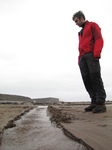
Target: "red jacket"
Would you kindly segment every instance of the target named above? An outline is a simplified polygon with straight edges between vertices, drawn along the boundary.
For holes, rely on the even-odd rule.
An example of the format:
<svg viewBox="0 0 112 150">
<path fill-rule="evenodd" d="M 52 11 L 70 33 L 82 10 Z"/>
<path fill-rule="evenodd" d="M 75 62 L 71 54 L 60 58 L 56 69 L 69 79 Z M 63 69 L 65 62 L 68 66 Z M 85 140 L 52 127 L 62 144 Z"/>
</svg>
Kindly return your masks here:
<svg viewBox="0 0 112 150">
<path fill-rule="evenodd" d="M 92 52 L 93 52 L 94 58 L 99 58 L 101 57 L 101 53 L 103 45 L 103 39 L 101 34 L 101 30 L 99 26 L 96 23 L 92 22 L 86 21 L 85 26 L 83 31 L 83 35 L 81 37 L 81 33 L 79 31 L 79 55 L 78 60 L 79 62 L 81 55 L 82 57 L 85 53 Z"/>
</svg>

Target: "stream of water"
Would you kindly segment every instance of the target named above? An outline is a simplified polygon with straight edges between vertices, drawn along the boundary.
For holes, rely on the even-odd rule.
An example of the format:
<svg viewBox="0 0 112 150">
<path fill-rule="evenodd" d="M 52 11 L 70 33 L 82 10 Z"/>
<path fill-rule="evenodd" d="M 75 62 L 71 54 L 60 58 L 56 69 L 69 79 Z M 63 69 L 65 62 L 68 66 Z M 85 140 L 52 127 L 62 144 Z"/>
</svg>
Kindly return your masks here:
<svg viewBox="0 0 112 150">
<path fill-rule="evenodd" d="M 2 139 L 2 143 L 0 149 L 1 150 L 86 150 L 86 148 L 80 144 L 70 139 L 64 135 L 62 130 L 59 128 L 57 128 L 55 124 L 52 124 L 46 111 L 47 111 L 47 107 L 43 106 L 42 108 L 41 106 L 36 108 L 35 108 L 23 116 L 22 116 L 20 120 L 16 121 L 16 127 L 5 130 Z"/>
</svg>

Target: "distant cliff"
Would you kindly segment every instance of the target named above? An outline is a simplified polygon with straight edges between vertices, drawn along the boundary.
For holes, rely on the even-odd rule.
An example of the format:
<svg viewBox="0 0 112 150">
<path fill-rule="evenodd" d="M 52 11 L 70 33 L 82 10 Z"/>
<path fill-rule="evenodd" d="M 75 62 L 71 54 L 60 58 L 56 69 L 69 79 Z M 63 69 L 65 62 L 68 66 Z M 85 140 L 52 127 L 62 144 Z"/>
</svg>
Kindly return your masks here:
<svg viewBox="0 0 112 150">
<path fill-rule="evenodd" d="M 15 95 L 4 94 L 0 94 L 0 101 L 22 101 L 31 102 L 33 100 L 31 98 L 23 96 Z"/>
<path fill-rule="evenodd" d="M 43 104 L 52 103 L 57 103 L 60 101 L 58 100 L 60 99 L 51 97 L 45 98 L 38 98 L 32 99 L 29 97 L 22 96 L 16 95 L 2 94 L 0 94 L 0 102 L 11 102 L 12 101 L 17 102 L 15 101 L 19 102 L 17 101 L 24 102 L 32 102 L 36 104 L 36 103 L 40 104 L 45 103 Z"/>
<path fill-rule="evenodd" d="M 38 103 L 59 103 L 59 99 L 57 98 L 49 97 L 47 98 L 39 98 L 33 99 L 32 98 L 33 102 Z"/>
</svg>

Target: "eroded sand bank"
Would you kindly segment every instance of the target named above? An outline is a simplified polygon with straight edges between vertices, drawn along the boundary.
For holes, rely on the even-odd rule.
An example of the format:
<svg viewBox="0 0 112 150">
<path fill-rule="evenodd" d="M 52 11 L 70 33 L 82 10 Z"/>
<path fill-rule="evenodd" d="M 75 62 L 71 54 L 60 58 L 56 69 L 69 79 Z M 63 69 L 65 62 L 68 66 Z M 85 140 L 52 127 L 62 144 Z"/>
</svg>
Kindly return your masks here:
<svg viewBox="0 0 112 150">
<path fill-rule="evenodd" d="M 12 104 L 0 104 L 0 142 L 1 144 L 1 140 L 2 134 L 4 130 L 4 129 L 9 128 L 15 126 L 14 121 L 18 120 L 19 118 L 20 120 L 20 117 L 30 110 L 34 108 L 34 106 L 24 105 L 20 104 L 16 105 Z"/>
<path fill-rule="evenodd" d="M 48 108 L 52 115 L 51 117 L 51 121 L 54 121 L 61 125 L 66 134 L 67 134 L 76 140 L 80 143 L 81 143 L 90 149 L 101 150 L 111 150 L 112 148 L 112 104 L 106 104 L 107 108 L 107 112 L 105 113 L 94 114 L 91 112 L 85 112 L 84 109 L 86 106 L 85 104 L 77 103 L 64 103 L 60 105 L 50 105 Z"/>
<path fill-rule="evenodd" d="M 51 120 L 57 122 L 57 124 L 61 125 L 65 133 L 66 134 L 80 143 L 84 145 L 89 149 L 102 150 L 111 150 L 112 148 L 112 106 L 111 102 L 109 105 L 107 102 L 107 111 L 106 113 L 94 114 L 91 112 L 85 112 L 84 109 L 85 108 L 87 104 L 83 103 L 64 103 L 60 105 L 50 105 L 48 108 L 52 115 Z M 26 112 L 35 107 L 36 106 L 29 106 L 8 104 L 1 104 L 0 107 L 0 137 L 1 135 L 1 134 L 4 129 L 14 125 L 13 122 L 15 120 L 22 116 Z"/>
</svg>

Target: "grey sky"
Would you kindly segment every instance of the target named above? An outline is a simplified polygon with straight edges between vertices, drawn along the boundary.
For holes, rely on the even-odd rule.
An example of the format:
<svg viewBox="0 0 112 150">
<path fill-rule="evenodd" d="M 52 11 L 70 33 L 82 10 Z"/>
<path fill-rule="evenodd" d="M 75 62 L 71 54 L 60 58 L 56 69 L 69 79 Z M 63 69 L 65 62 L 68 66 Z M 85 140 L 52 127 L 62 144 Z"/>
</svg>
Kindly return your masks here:
<svg viewBox="0 0 112 150">
<path fill-rule="evenodd" d="M 102 51 L 102 56 L 100 62 L 101 62 L 102 76 L 107 94 L 107 99 L 112 100 L 112 95 L 111 88 L 112 82 L 111 78 L 112 74 L 111 63 L 112 65 L 111 50 L 111 40 L 112 30 L 110 30 L 112 9 L 111 8 L 112 4 L 112 0 L 95 0 L 92 2 L 89 0 L 82 0 L 78 1 L 70 0 L 7 0 L 0 0 L 0 64 L 0 93 L 22 95 L 32 97 L 30 98 L 47 97 L 51 96 L 53 97 L 57 97 L 64 101 L 71 101 L 90 100 L 88 95 L 84 87 L 81 77 L 77 61 L 78 61 L 78 31 L 81 29 L 76 26 L 72 20 L 72 16 L 76 11 L 81 10 L 84 12 L 87 20 L 97 22 L 102 29 L 102 33 L 104 40 L 104 47 Z"/>
</svg>

